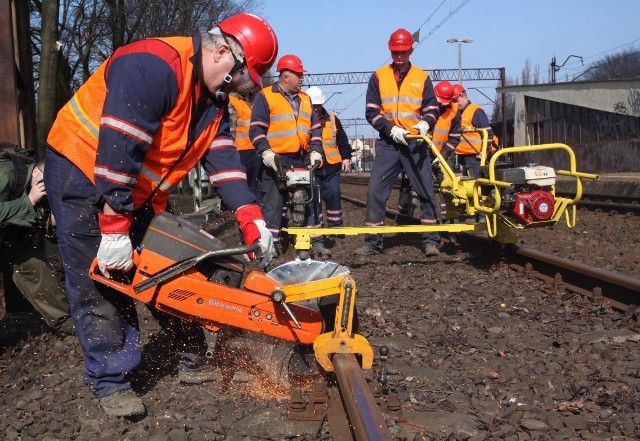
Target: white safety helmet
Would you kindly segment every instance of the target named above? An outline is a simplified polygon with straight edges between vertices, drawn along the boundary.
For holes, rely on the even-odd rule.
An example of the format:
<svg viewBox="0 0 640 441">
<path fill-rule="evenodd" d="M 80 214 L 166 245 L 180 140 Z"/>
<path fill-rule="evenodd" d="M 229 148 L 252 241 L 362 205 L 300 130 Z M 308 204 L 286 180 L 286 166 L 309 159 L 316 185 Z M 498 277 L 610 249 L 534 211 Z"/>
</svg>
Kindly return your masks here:
<svg viewBox="0 0 640 441">
<path fill-rule="evenodd" d="M 323 105 L 325 102 L 325 97 L 322 91 L 319 87 L 315 86 L 310 86 L 306 92 L 310 97 L 313 105 Z"/>
</svg>

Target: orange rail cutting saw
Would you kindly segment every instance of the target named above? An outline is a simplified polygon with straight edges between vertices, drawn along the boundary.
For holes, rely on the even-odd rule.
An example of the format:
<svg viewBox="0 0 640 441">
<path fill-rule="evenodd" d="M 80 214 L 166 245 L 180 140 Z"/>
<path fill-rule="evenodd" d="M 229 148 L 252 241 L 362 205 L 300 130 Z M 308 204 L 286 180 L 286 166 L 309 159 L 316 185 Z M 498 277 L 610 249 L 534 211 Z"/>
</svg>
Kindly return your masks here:
<svg viewBox="0 0 640 441">
<path fill-rule="evenodd" d="M 365 338 L 352 333 L 355 304 L 355 282 L 346 267 L 332 262 L 319 262 L 308 259 L 289 262 L 275 268 L 268 273 L 252 269 L 245 276 L 245 266 L 240 256 L 256 249 L 257 245 L 229 248 L 224 243 L 193 224 L 175 215 L 163 211 L 153 219 L 138 250 L 134 254 L 134 268 L 128 273 L 112 274 L 112 279 L 101 275 L 95 258 L 90 269 L 90 278 L 154 308 L 190 321 L 198 322 L 211 331 L 216 331 L 226 325 L 287 341 L 309 345 L 316 343 L 316 357 L 325 370 L 332 370 L 330 359 L 332 353 L 344 351 L 361 354 L 363 368 L 370 368 L 373 356 L 371 348 Z"/>
</svg>

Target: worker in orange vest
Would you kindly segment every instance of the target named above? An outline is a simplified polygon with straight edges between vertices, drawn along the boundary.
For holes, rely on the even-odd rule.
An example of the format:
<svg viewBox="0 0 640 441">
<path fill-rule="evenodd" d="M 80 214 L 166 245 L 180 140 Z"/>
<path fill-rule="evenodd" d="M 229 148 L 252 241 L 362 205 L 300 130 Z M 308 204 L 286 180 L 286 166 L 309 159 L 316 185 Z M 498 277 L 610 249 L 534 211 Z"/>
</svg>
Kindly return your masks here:
<svg viewBox="0 0 640 441">
<path fill-rule="evenodd" d="M 422 143 L 417 140 L 408 140 L 404 137 L 409 134 L 427 135 L 439 117 L 439 108 L 430 75 L 410 62 L 414 42 L 412 34 L 405 29 L 398 29 L 390 35 L 388 46 L 393 62 L 379 69 L 371 76 L 367 89 L 365 115 L 370 124 L 380 135 L 375 146 L 376 155 L 372 166 L 367 195 L 367 210 L 365 222 L 367 226 L 379 226 L 384 224 L 386 204 L 399 173 L 404 170 L 418 195 L 421 209 L 420 218 L 423 225 L 437 224 L 438 220 L 433 185 L 430 156 Z M 355 251 L 361 255 L 368 256 L 378 254 L 384 250 L 382 233 L 365 235 L 364 246 Z M 436 231 L 421 234 L 421 247 L 425 256 L 435 256 L 439 254 L 440 236 Z"/>
<path fill-rule="evenodd" d="M 343 220 L 341 202 L 340 173 L 348 173 L 351 169 L 351 162 L 352 148 L 341 122 L 334 112 L 328 111 L 324 108 L 325 98 L 323 91 L 318 86 L 311 86 L 307 91 L 312 103 L 314 111 L 317 115 L 323 129 L 322 133 L 324 161 L 322 167 L 315 171 L 316 179 L 320 189 L 321 198 L 326 207 L 327 220 L 326 224 L 330 227 L 340 227 L 344 225 Z"/>
<path fill-rule="evenodd" d="M 71 313 L 85 359 L 84 382 L 91 386 L 98 403 L 109 416 L 137 416 L 145 413 L 144 402 L 131 390 L 131 374 L 141 360 L 140 330 L 134 300 L 94 282 L 87 273 L 94 257 L 100 270 L 108 278 L 118 271 L 129 271 L 133 266 L 133 255 L 154 215 L 169 208 L 169 195 L 195 165 L 203 165 L 212 184 L 227 207 L 233 211 L 246 244 L 260 244 L 254 256 L 266 265 L 273 254 L 272 238 L 253 193 L 249 190 L 229 126 L 227 98 L 229 92 L 243 89 L 252 82 L 258 85 L 277 57 L 278 46 L 276 34 L 266 21 L 256 15 L 240 13 L 221 21 L 208 31 L 197 32 L 191 37 L 170 37 L 145 39 L 119 47 L 80 88 L 58 114 L 47 139 L 45 180 L 50 206 L 55 217 Z M 157 317 L 177 351 L 179 381 L 192 384 L 215 380 L 220 376 L 206 362 L 207 343 L 201 326 L 156 311 Z"/>
<path fill-rule="evenodd" d="M 487 145 L 491 146 L 494 134 L 489 122 L 488 117 L 483 109 L 469 100 L 466 91 L 462 85 L 456 84 L 454 87 L 454 102 L 459 106 L 459 112 L 458 117 L 461 130 L 469 128 L 485 129 L 488 133 Z M 477 132 L 460 133 L 460 141 L 455 149 L 457 155 L 459 160 L 467 174 L 474 179 L 480 177 L 480 161 L 479 156 L 482 150 L 482 134 Z"/>
<path fill-rule="evenodd" d="M 444 80 L 435 85 L 434 90 L 440 109 L 440 115 L 433 128 L 431 136 L 434 145 L 446 160 L 456 148 L 460 138 L 459 121 L 456 117 L 458 110 L 458 105 L 453 102 L 454 89 L 452 84 L 448 80 Z M 396 221 L 399 224 L 407 224 L 413 215 L 413 212 L 417 205 L 417 195 L 411 186 L 405 174 L 402 174 L 401 187 L 399 199 L 398 215 Z M 442 180 L 442 172 L 438 160 L 432 161 L 432 169 L 435 183 L 438 185 Z M 440 199 L 441 221 L 444 220 L 442 211 L 444 207 L 443 203 Z"/>
<path fill-rule="evenodd" d="M 292 54 L 282 55 L 278 61 L 276 69 L 279 74 L 278 81 L 272 85 L 264 87 L 255 97 L 252 109 L 250 132 L 250 138 L 264 164 L 262 176 L 263 192 L 262 207 L 267 227 L 272 233 L 277 256 L 285 251 L 281 239 L 281 228 L 289 197 L 288 190 L 279 185 L 278 167 L 276 161 L 276 154 L 282 168 L 306 168 L 311 164 L 322 164 L 322 129 L 318 117 L 313 110 L 310 97 L 301 89 L 305 70 L 299 57 Z M 319 226 L 319 199 L 316 191 L 311 203 L 305 207 L 304 218 L 304 226 Z M 324 256 L 328 253 L 322 236 L 312 236 L 312 255 Z"/>
<path fill-rule="evenodd" d="M 242 94 L 234 92 L 229 95 L 229 106 L 231 126 L 231 130 L 235 137 L 235 144 L 240 156 L 240 160 L 246 170 L 247 182 L 248 186 L 254 193 L 259 202 L 262 197 L 262 193 L 261 176 L 263 165 L 250 139 L 249 133 L 251 118 L 251 110 L 254 94 L 258 91 L 252 90 Z"/>
</svg>

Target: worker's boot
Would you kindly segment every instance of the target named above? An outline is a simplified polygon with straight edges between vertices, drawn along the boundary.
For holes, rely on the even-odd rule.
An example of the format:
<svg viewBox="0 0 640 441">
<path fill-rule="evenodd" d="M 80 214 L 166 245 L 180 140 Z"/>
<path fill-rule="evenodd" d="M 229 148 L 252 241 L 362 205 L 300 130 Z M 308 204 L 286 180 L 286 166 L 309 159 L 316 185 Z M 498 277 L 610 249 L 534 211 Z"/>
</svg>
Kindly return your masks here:
<svg viewBox="0 0 640 441">
<path fill-rule="evenodd" d="M 189 367 L 182 365 L 179 366 L 178 373 L 178 378 L 181 384 L 201 384 L 206 382 L 221 381 L 223 378 L 221 370 L 219 367 L 205 361 L 204 361 L 196 367 Z"/>
<path fill-rule="evenodd" d="M 121 417 L 127 417 L 140 416 L 146 413 L 145 407 L 141 399 L 130 389 L 124 389 L 99 399 L 99 404 L 107 415 Z"/>
</svg>

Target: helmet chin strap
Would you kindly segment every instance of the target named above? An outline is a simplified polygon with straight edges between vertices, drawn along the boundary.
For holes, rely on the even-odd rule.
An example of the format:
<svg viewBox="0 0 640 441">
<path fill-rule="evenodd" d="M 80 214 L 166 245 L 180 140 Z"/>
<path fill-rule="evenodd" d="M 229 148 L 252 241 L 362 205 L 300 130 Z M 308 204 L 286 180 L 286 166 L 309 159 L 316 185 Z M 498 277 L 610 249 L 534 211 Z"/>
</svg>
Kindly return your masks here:
<svg viewBox="0 0 640 441">
<path fill-rule="evenodd" d="M 220 88 L 214 94 L 216 99 L 222 101 L 226 100 L 231 87 L 231 82 L 233 78 L 233 67 L 232 70 L 226 75 Z"/>
</svg>

